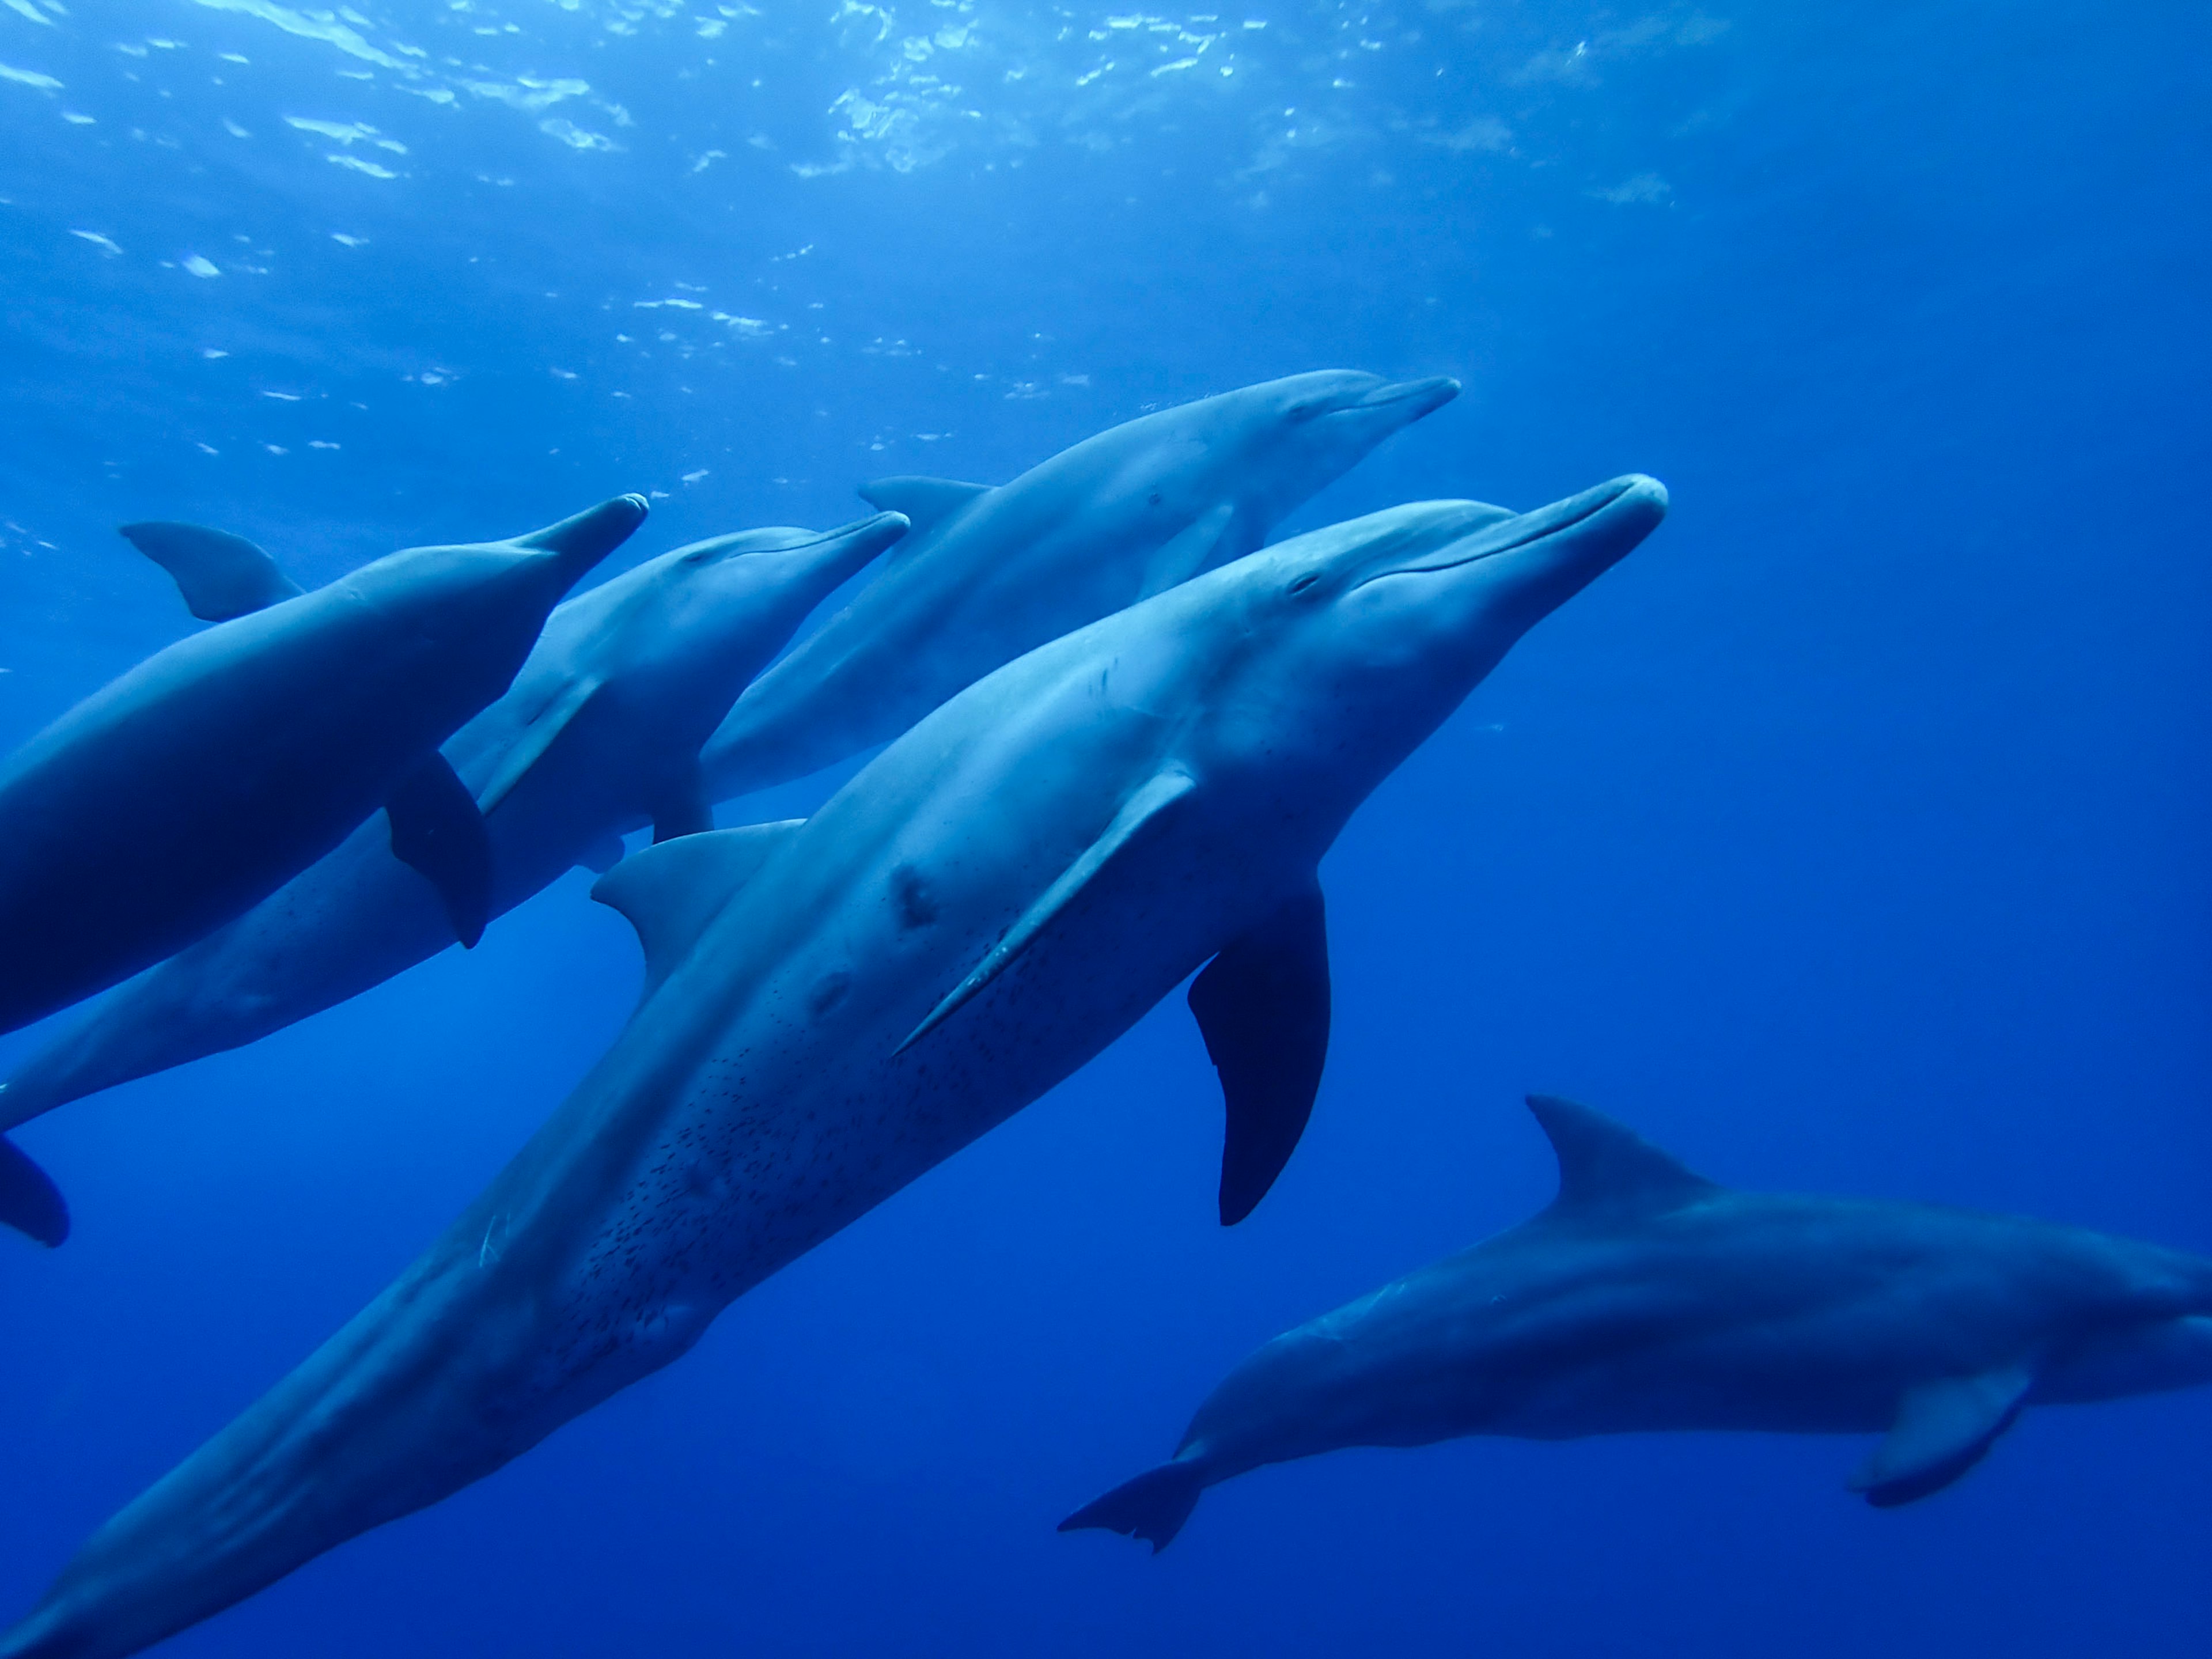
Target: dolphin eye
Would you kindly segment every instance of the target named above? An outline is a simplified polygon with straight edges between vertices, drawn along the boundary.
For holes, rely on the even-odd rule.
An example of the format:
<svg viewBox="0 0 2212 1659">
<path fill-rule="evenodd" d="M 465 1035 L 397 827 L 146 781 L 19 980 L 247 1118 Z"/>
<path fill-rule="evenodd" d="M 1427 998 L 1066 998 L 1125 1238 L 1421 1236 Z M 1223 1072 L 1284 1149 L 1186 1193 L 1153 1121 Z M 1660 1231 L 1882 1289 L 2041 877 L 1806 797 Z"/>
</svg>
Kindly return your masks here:
<svg viewBox="0 0 2212 1659">
<path fill-rule="evenodd" d="M 1293 596 L 1303 594 L 1315 586 L 1319 580 L 1318 573 L 1308 573 L 1294 580 L 1285 590 L 1287 595 Z"/>
</svg>

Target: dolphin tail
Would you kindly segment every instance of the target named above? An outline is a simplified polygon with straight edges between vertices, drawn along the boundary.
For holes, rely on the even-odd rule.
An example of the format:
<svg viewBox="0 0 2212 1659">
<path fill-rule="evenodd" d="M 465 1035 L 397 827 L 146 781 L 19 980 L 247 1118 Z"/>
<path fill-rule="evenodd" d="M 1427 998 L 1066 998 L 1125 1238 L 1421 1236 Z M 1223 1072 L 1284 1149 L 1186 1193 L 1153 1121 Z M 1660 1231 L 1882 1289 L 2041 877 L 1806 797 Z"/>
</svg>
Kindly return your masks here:
<svg viewBox="0 0 2212 1659">
<path fill-rule="evenodd" d="M 50 1248 L 60 1245 L 69 1236 L 70 1223 L 67 1205 L 52 1180 L 30 1158 L 3 1136 L 0 1136 L 0 1221 Z"/>
<path fill-rule="evenodd" d="M 1184 1526 L 1207 1484 L 1196 1461 L 1176 1461 L 1149 1470 L 1082 1508 L 1060 1523 L 1060 1532 L 1093 1528 L 1110 1530 L 1151 1542 L 1156 1555 L 1171 1541 Z"/>
</svg>

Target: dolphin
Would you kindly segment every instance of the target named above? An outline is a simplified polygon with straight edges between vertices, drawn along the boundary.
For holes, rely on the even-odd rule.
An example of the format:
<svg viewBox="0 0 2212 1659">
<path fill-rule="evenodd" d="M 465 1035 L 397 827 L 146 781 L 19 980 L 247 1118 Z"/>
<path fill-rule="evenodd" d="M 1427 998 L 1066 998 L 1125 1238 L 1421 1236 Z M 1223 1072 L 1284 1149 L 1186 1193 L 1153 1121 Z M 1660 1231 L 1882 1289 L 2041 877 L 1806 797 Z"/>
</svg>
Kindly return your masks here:
<svg viewBox="0 0 2212 1659">
<path fill-rule="evenodd" d="M 690 836 L 643 850 L 602 877 L 597 892 L 635 922 L 646 951 L 645 990 L 630 1024 L 516 1158 L 397 1281 L 289 1377 L 98 1531 L 27 1620 L 0 1639 L 0 1659 L 113 1659 L 206 1618 L 354 1534 L 428 1504 L 496 1468 L 577 1414 L 686 1352 L 720 1310 L 1085 1064 L 1201 963 L 1189 995 L 1228 1103 L 1219 1207 L 1226 1223 L 1250 1210 L 1290 1155 L 1312 1104 L 1328 1039 L 1328 979 L 1317 863 L 1353 810 L 1536 622 L 1626 553 L 1660 521 L 1666 495 L 1653 480 L 1631 477 L 1524 516 L 1468 501 L 1413 504 L 1286 541 L 1055 641 L 977 683 L 884 750 L 807 821 Z"/>
<path fill-rule="evenodd" d="M 1166 1547 L 1206 1488 L 1256 1468 L 1352 1446 L 1409 1447 L 1479 1434 L 1553 1440 L 1621 1432 L 1725 1430 L 1884 1436 L 1849 1482 L 1870 1504 L 1889 1508 L 1929 1496 L 1965 1475 L 2028 1405 L 2089 1402 L 2212 1382 L 2212 1260 L 2075 1228 L 1919 1204 L 1740 1192 L 1706 1181 L 1607 1116 L 1555 1097 L 1527 1099 L 1558 1157 L 1556 1200 L 1530 1220 L 1278 1337 L 1245 1359 L 1198 1409 L 1174 1458 L 1076 1511 L 1060 1529 L 1106 1528 Z"/>
<path fill-rule="evenodd" d="M 1369 373 L 1320 370 L 1252 386 L 1145 416 L 1083 441 L 999 488 L 918 477 L 880 479 L 859 492 L 871 505 L 906 514 L 915 532 L 850 604 L 744 691 L 703 757 L 714 799 L 724 799 L 814 772 L 895 737 L 964 687 L 1006 662 L 1105 615 L 1260 548 L 1274 525 L 1392 434 L 1457 396 L 1459 382 L 1442 377 L 1393 384 Z"/>
<path fill-rule="evenodd" d="M 409 550 L 376 561 L 314 592 L 278 597 L 166 647 L 64 714 L 0 769 L 0 1030 L 14 1030 L 144 969 L 257 902 L 329 851 L 382 805 L 396 854 L 429 878 L 445 902 L 453 931 L 469 943 L 482 928 L 489 868 L 483 822 L 437 747 L 508 686 L 560 595 L 641 521 L 646 502 L 627 495 L 535 533 L 502 542 Z M 164 552 L 196 572 L 192 550 L 171 542 Z M 167 527 L 134 525 L 125 532 L 143 544 Z"/>
<path fill-rule="evenodd" d="M 809 611 L 906 531 L 902 515 L 883 513 L 827 532 L 776 527 L 720 536 L 653 558 L 560 605 L 507 694 L 454 734 L 443 750 L 484 817 L 492 852 L 489 916 L 501 916 L 580 862 L 604 870 L 622 856 L 618 834 L 650 823 L 658 839 L 713 827 L 698 774 L 698 750 L 747 681 L 782 647 Z M 260 904 L 117 991 L 84 1022 L 39 1052 L 0 1089 L 0 1131 L 89 1092 L 252 1041 L 366 990 L 446 947 L 453 933 L 427 885 L 395 858 L 374 820 Z M 10 1215 L 0 1177 L 0 1219 Z"/>
<path fill-rule="evenodd" d="M 174 574 L 191 610 L 217 625 L 164 648 L 62 716 L 0 769 L 0 933 L 10 946 L 0 965 L 0 1030 L 13 1030 L 140 971 L 246 910 L 333 849 L 382 805 L 382 822 L 362 830 L 428 881 L 418 902 L 442 908 L 441 936 L 474 945 L 489 913 L 492 853 L 480 812 L 438 746 L 509 686 L 559 597 L 642 521 L 645 501 L 626 495 L 537 532 L 500 543 L 412 549 L 377 560 L 313 593 L 301 592 L 252 543 L 197 526 L 152 522 L 124 526 L 124 535 Z M 52 1246 L 67 1237 L 68 1213 L 52 1182 L 18 1149 L 0 1139 L 0 1219 Z"/>
</svg>

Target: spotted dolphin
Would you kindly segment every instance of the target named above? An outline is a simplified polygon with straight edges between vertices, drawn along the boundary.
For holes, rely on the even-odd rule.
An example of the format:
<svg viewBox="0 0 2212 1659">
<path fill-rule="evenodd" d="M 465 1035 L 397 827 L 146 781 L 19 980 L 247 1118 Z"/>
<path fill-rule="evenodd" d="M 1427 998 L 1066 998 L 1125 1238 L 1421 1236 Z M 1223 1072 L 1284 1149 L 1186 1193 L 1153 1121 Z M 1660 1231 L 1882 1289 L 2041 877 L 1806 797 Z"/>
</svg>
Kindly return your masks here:
<svg viewBox="0 0 2212 1659">
<path fill-rule="evenodd" d="M 716 537 L 653 558 L 558 607 L 508 692 L 453 736 L 443 750 L 483 815 L 492 852 L 489 916 L 501 915 L 580 862 L 605 869 L 621 856 L 618 834 L 650 823 L 658 839 L 712 827 L 698 772 L 698 750 L 738 693 L 823 599 L 905 532 L 902 515 L 880 514 L 829 532 L 775 527 Z M 374 820 L 255 908 L 142 975 L 33 1056 L 0 1089 L 0 1131 L 82 1095 L 256 1039 L 364 991 L 444 948 L 453 936 L 429 889 L 395 857 Z M 10 1213 L 0 1164 L 0 1218 Z"/>
<path fill-rule="evenodd" d="M 895 737 L 965 686 L 1011 659 L 1101 617 L 1258 549 L 1275 524 L 1395 433 L 1455 398 L 1460 385 L 1445 377 L 1392 384 L 1368 373 L 1320 370 L 1252 386 L 1145 416 L 1087 439 L 998 488 L 934 478 L 888 477 L 862 488 L 865 500 L 911 518 L 915 532 L 849 605 L 747 689 L 705 752 L 709 786 L 718 800 L 811 773 Z"/>
<path fill-rule="evenodd" d="M 1018 659 L 940 708 L 860 770 L 809 821 L 691 836 L 647 849 L 602 877 L 599 892 L 636 924 L 647 963 L 641 1003 L 613 1047 L 510 1164 L 414 1266 L 292 1375 L 94 1534 L 29 1618 L 0 1639 L 0 1659 L 113 1659 L 207 1617 L 357 1533 L 422 1507 L 500 1467 L 566 1421 L 686 1352 L 721 1308 L 1067 1077 L 1202 964 L 1189 995 L 1227 1101 L 1220 1213 L 1233 1223 L 1255 1205 L 1291 1152 L 1311 1107 L 1327 1046 L 1329 984 L 1317 863 L 1359 802 L 1451 712 L 1527 629 L 1630 550 L 1660 521 L 1666 497 L 1656 482 L 1632 477 L 1524 516 L 1468 501 L 1410 505 L 1295 538 L 1192 580 Z"/>
<path fill-rule="evenodd" d="M 1939 1492 L 1969 1471 L 2028 1405 L 2096 1401 L 2212 1382 L 2212 1260 L 2070 1227 L 1917 1204 L 1738 1192 L 1708 1182 L 1610 1119 L 1572 1103 L 1540 1095 L 1528 1099 L 1560 1169 L 1557 1199 L 1530 1221 L 1278 1337 L 1246 1358 L 1198 1409 L 1174 1458 L 1075 1512 L 1060 1529 L 1108 1528 L 1166 1547 L 1206 1489 L 1254 1468 L 1352 1446 L 1411 1447 L 1480 1433 L 1552 1440 L 1641 1431 L 1740 1430 L 1883 1436 L 1850 1482 L 1873 1505 L 1893 1507 Z"/>
</svg>

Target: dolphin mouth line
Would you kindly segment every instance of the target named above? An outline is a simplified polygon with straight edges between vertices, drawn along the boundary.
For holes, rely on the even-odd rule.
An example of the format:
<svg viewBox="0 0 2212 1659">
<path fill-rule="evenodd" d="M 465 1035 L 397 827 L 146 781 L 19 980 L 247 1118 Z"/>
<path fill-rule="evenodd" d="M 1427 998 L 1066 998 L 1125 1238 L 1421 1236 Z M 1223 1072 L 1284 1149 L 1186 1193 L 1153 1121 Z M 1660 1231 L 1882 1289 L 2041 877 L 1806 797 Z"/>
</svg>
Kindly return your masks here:
<svg viewBox="0 0 2212 1659">
<path fill-rule="evenodd" d="M 1586 523 L 1638 488 L 1635 483 L 1623 483 L 1570 517 L 1535 527 L 1501 545 L 1485 547 L 1456 558 L 1401 567 L 1379 572 L 1357 586 L 1392 576 L 1441 573 L 1517 550 Z"/>
<path fill-rule="evenodd" d="M 726 559 L 766 552 L 791 553 L 852 541 L 872 529 L 880 528 L 880 520 L 894 516 L 887 513 L 881 513 L 829 530 L 811 533 L 803 539 L 769 548 L 723 548 L 716 556 Z M 736 540 L 757 532 L 734 532 L 728 539 Z"/>
<path fill-rule="evenodd" d="M 1461 382 L 1447 375 L 1386 385 L 1328 411 L 1330 415 L 1351 414 L 1385 408 L 1416 398 L 1432 398 L 1439 404 L 1459 393 Z"/>
</svg>

